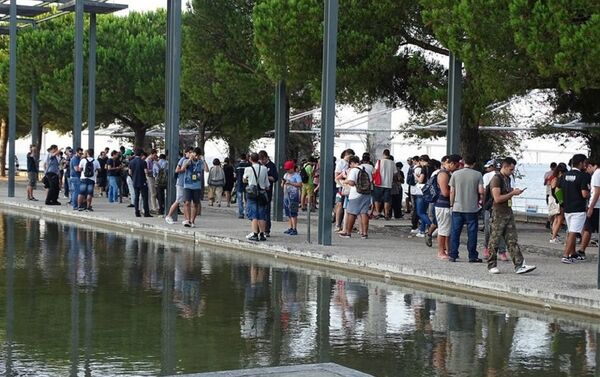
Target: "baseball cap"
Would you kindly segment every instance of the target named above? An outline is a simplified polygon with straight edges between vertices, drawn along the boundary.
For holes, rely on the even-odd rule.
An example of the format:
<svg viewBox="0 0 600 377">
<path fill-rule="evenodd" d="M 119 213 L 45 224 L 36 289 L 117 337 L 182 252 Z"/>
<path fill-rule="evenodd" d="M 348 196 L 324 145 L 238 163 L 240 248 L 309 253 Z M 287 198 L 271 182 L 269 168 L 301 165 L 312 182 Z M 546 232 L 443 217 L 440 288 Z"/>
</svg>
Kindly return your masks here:
<svg viewBox="0 0 600 377">
<path fill-rule="evenodd" d="M 286 170 L 291 170 L 295 168 L 295 165 L 294 161 L 290 160 L 289 160 L 284 163 L 283 168 Z"/>
<path fill-rule="evenodd" d="M 496 161 L 494 160 L 489 160 L 484 166 L 485 168 L 492 167 L 496 165 Z"/>
</svg>

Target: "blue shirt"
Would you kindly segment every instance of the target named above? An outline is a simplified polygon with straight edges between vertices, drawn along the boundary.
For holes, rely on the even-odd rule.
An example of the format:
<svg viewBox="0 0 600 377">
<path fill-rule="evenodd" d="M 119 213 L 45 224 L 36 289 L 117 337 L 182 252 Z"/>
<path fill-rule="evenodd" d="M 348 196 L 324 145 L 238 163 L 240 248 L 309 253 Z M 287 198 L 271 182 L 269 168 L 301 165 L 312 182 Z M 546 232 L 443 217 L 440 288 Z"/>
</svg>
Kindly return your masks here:
<svg viewBox="0 0 600 377">
<path fill-rule="evenodd" d="M 177 178 L 176 185 L 182 187 L 184 187 L 184 177 L 185 173 L 178 173 Z M 186 157 L 182 157 L 179 161 L 177 165 L 178 167 L 182 167 L 185 162 L 187 159 Z"/>
<path fill-rule="evenodd" d="M 202 189 L 204 179 L 204 161 L 200 160 L 194 161 L 192 160 L 186 169 L 184 177 L 184 188 L 187 189 L 198 190 Z"/>
<path fill-rule="evenodd" d="M 50 173 L 59 174 L 59 160 L 58 156 L 56 156 L 48 155 L 46 173 Z"/>
<path fill-rule="evenodd" d="M 70 173 L 70 178 L 80 178 L 80 172 L 76 171 L 74 167 L 79 167 L 80 162 L 81 160 L 79 156 L 75 154 L 71 157 L 70 162 L 70 167 L 69 165 Z"/>
<path fill-rule="evenodd" d="M 285 174 L 284 178 L 286 181 L 284 192 L 284 197 L 290 200 L 298 202 L 300 201 L 300 188 L 291 185 L 286 183 L 298 183 L 302 184 L 302 179 L 299 173 L 296 172 L 291 174 L 287 173 Z"/>
</svg>

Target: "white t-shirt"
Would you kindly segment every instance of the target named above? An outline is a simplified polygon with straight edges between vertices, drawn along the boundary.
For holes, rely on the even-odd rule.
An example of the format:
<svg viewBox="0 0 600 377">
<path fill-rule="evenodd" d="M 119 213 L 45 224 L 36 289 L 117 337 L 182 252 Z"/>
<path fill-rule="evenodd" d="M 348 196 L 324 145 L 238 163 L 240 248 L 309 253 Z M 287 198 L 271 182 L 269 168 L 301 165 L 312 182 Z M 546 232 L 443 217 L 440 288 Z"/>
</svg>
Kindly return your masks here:
<svg viewBox="0 0 600 377">
<path fill-rule="evenodd" d="M 591 181 L 591 191 L 590 198 L 593 198 L 594 194 L 595 194 L 596 190 L 600 190 L 600 169 L 596 169 L 592 176 Z M 596 204 L 594 208 L 599 208 L 600 210 L 600 199 L 599 199 Z"/>
<path fill-rule="evenodd" d="M 372 176 L 373 166 L 369 164 L 365 164 L 358 167 L 349 170 L 347 180 L 353 181 L 355 184 L 358 180 L 358 173 L 363 167 L 369 175 L 369 179 L 372 180 Z M 348 198 L 350 200 L 356 199 L 364 195 L 357 192 L 356 185 L 350 187 L 350 192 Z"/>
<path fill-rule="evenodd" d="M 483 175 L 483 185 L 486 189 L 492 179 L 497 173 L 496 171 L 491 171 Z"/>
<path fill-rule="evenodd" d="M 340 173 L 344 171 L 348 168 L 348 163 L 345 159 L 341 159 L 336 163 L 335 174 L 336 176 Z M 340 182 L 338 181 L 336 181 L 336 186 L 337 188 L 341 188 L 342 186 Z"/>
<path fill-rule="evenodd" d="M 89 158 L 82 158 L 79 165 L 80 171 L 80 178 L 81 180 L 85 179 L 89 179 L 95 182 L 96 182 L 97 178 L 97 172 L 100 168 L 100 166 L 99 162 L 91 157 L 87 157 Z M 94 173 L 92 177 L 86 177 L 85 174 L 85 168 L 87 164 L 88 161 L 93 161 L 94 169 Z"/>
<path fill-rule="evenodd" d="M 414 172 L 415 180 L 417 184 L 413 186 L 410 186 L 410 191 L 411 195 L 423 195 L 422 190 L 422 186 L 423 188 L 424 184 L 419 182 L 418 176 L 421 175 L 422 169 L 420 166 L 418 166 L 414 168 Z"/>
<path fill-rule="evenodd" d="M 388 188 L 392 188 L 393 176 L 397 169 L 396 169 L 394 161 L 387 159 L 380 159 L 379 162 L 379 168 L 381 176 L 381 185 L 378 187 Z"/>
<path fill-rule="evenodd" d="M 270 183 L 268 179 L 268 170 L 266 167 L 259 164 L 254 164 L 251 166 L 245 168 L 244 172 L 243 179 L 247 180 L 248 185 L 259 185 L 261 189 L 267 190 L 270 186 Z M 258 177 L 258 182 L 256 181 Z"/>
</svg>

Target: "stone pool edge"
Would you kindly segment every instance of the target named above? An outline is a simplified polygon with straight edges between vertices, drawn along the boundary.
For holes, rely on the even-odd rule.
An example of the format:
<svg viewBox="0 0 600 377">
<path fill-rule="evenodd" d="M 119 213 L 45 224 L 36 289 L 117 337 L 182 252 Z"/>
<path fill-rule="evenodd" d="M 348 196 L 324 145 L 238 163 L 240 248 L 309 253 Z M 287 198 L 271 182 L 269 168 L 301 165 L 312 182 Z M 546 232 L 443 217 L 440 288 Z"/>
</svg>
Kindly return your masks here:
<svg viewBox="0 0 600 377">
<path fill-rule="evenodd" d="M 318 252 L 304 251 L 269 242 L 253 243 L 231 237 L 202 234 L 185 229 L 175 229 L 127 220 L 119 220 L 95 214 L 74 212 L 65 210 L 60 207 L 43 207 L 15 202 L 1 202 L 0 207 L 9 210 L 20 210 L 36 216 L 48 216 L 54 219 L 70 222 L 79 220 L 78 224 L 95 225 L 106 230 L 117 230 L 127 233 L 137 233 L 164 241 L 176 241 L 206 245 L 251 252 L 257 254 L 323 267 L 332 268 L 358 274 L 415 284 L 469 295 L 476 295 L 495 300 L 524 305 L 540 310 L 549 309 L 569 313 L 600 318 L 600 299 L 592 299 L 563 295 L 528 287 L 509 286 L 500 282 L 496 283 L 483 281 L 466 277 L 449 275 L 434 275 L 429 271 L 400 265 L 370 262 L 341 255 L 334 255 Z"/>
</svg>

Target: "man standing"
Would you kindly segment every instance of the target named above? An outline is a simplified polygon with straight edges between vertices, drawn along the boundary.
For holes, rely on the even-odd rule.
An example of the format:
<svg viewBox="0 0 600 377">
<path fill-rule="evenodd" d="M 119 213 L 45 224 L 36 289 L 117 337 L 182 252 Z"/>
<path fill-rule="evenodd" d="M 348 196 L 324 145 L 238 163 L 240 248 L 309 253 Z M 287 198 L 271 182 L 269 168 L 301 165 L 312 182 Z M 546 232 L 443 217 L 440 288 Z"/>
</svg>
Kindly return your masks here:
<svg viewBox="0 0 600 377">
<path fill-rule="evenodd" d="M 592 233 L 598 233 L 599 228 L 600 200 L 600 167 L 598 161 L 594 160 L 595 161 L 588 161 L 587 173 L 591 175 L 591 187 L 590 200 L 586 214 L 587 218 L 584 233 L 582 236 L 581 249 L 577 253 L 585 258 L 585 251 L 590 243 Z"/>
<path fill-rule="evenodd" d="M 501 161 L 489 160 L 484 166 L 486 172 L 483 176 L 484 193 L 483 206 L 484 230 L 484 247 L 483 254 L 484 258 L 489 258 L 489 248 L 488 246 L 491 233 L 491 218 L 492 214 L 493 198 L 491 194 L 491 189 L 489 185 L 493 177 L 500 173 L 499 172 L 501 167 Z M 508 261 L 509 260 L 506 254 L 506 245 L 503 239 L 501 237 L 498 252 L 501 261 Z M 511 181 L 512 183 L 512 176 Z"/>
<path fill-rule="evenodd" d="M 141 217 L 139 205 L 140 201 L 140 196 L 141 194 L 144 213 L 144 217 L 152 217 L 150 213 L 148 200 L 147 171 L 147 164 L 141 157 L 143 152 L 142 149 L 136 149 L 134 158 L 129 161 L 129 176 L 131 177 L 133 192 L 134 190 L 134 201 L 133 201 L 136 217 Z"/>
<path fill-rule="evenodd" d="M 476 161 L 474 155 L 467 155 L 464 160 L 465 167 L 455 172 L 450 179 L 449 184 L 451 188 L 450 195 L 450 201 L 452 213 L 451 248 L 449 254 L 449 261 L 454 263 L 459 256 L 460 235 L 461 236 L 463 225 L 467 224 L 468 240 L 467 246 L 469 257 L 469 263 L 481 263 L 482 259 L 478 258 L 477 245 L 478 221 L 478 214 L 483 197 L 483 183 L 482 174 L 473 168 Z"/>
<path fill-rule="evenodd" d="M 185 171 L 184 176 L 184 187 L 185 191 L 184 214 L 188 215 L 188 220 L 183 220 L 183 225 L 186 227 L 195 227 L 195 219 L 200 214 L 201 208 L 201 195 L 203 191 L 203 185 L 204 181 L 203 177 L 207 166 L 205 162 L 202 158 L 202 149 L 197 146 L 190 154 L 190 158 L 183 163 L 182 168 Z"/>
<path fill-rule="evenodd" d="M 59 194 L 60 189 L 59 180 L 59 163 L 60 165 L 59 156 L 59 150 L 56 145 L 52 145 L 47 151 L 48 155 L 45 166 L 46 168 L 45 174 L 48 182 L 48 189 L 47 196 L 45 202 L 46 205 L 61 205 L 61 203 L 57 201 Z"/>
<path fill-rule="evenodd" d="M 415 156 L 407 159 L 408 171 L 406 177 L 406 182 L 408 186 L 406 204 L 406 212 L 409 213 L 414 210 L 414 202 L 412 196 L 414 191 L 414 187 L 416 184 L 416 180 L 414 176 L 414 168 L 416 164 L 418 164 L 419 156 Z M 412 229 L 416 231 L 418 224 L 418 218 L 413 211 L 411 218 L 412 224 Z"/>
<path fill-rule="evenodd" d="M 340 232 L 344 231 L 343 227 L 344 215 L 344 201 L 345 199 L 343 195 L 343 180 L 338 177 L 344 177 L 344 175 L 349 166 L 348 160 L 356 153 L 351 149 L 347 149 L 342 152 L 340 160 L 336 164 L 334 175 L 334 178 L 336 182 L 336 187 L 337 191 L 336 196 L 334 214 L 335 212 L 336 231 Z"/>
<path fill-rule="evenodd" d="M 30 146 L 30 150 L 27 155 L 27 170 L 28 178 L 27 195 L 27 199 L 31 201 L 39 201 L 33 196 L 33 191 L 36 189 L 39 171 L 38 161 L 37 154 L 37 147 L 34 143 Z"/>
<path fill-rule="evenodd" d="M 80 180 L 78 201 L 79 203 L 79 211 L 93 211 L 92 206 L 92 202 L 95 184 L 97 180 L 97 174 L 100 169 L 100 165 L 98 161 L 93 158 L 94 154 L 94 149 L 89 149 L 85 151 L 84 158 L 79 162 L 78 170 L 80 173 Z"/>
<path fill-rule="evenodd" d="M 248 195 L 247 210 L 247 217 L 251 220 L 252 236 L 248 238 L 251 241 L 266 241 L 265 232 L 267 228 L 267 213 L 269 209 L 269 202 L 267 198 L 263 199 L 259 197 L 253 198 Z M 265 166 L 259 164 L 259 155 L 253 152 L 250 157 L 250 161 L 252 165 L 246 168 L 243 175 L 243 181 L 250 187 L 256 187 L 257 191 L 269 189 L 269 182 L 267 170 Z"/>
<path fill-rule="evenodd" d="M 379 170 L 381 180 L 379 184 L 374 182 L 373 199 L 375 207 L 375 212 L 377 213 L 376 218 L 384 217 L 388 221 L 391 217 L 391 191 L 394 174 L 396 170 L 395 164 L 391 158 L 389 149 L 384 149 L 382 158 L 376 162 L 375 170 Z"/>
<path fill-rule="evenodd" d="M 173 215 L 179 210 L 180 204 L 185 210 L 185 197 L 184 180 L 185 172 L 183 168 L 183 164 L 187 161 L 193 149 L 192 147 L 187 147 L 184 154 L 180 159 L 177 164 L 175 168 L 176 178 L 176 200 L 172 204 L 166 217 L 165 218 L 166 223 L 170 224 L 170 225 L 174 224 Z M 189 219 L 183 211 L 184 217 L 184 221 L 189 221 Z"/>
<path fill-rule="evenodd" d="M 566 264 L 571 264 L 579 260 L 585 260 L 585 256 L 576 252 L 576 242 L 577 234 L 583 233 L 587 216 L 586 212 L 587 201 L 590 191 L 589 187 L 590 181 L 590 176 L 584 172 L 587 165 L 587 157 L 582 154 L 575 154 L 571 161 L 572 165 L 572 169 L 566 173 L 560 180 L 559 185 L 563 192 L 564 200 L 564 212 L 568 230 L 567 238 L 564 249 L 563 257 L 561 261 Z"/>
<path fill-rule="evenodd" d="M 452 223 L 452 213 L 450 207 L 450 188 L 449 183 L 451 175 L 459 168 L 461 156 L 454 154 L 447 157 L 445 161 L 443 160 L 443 167 L 437 174 L 435 178 L 439 191 L 438 197 L 434 205 L 437 222 L 438 238 L 437 236 L 438 246 L 438 259 L 448 259 L 448 253 L 450 246 L 449 238 L 451 233 Z M 431 234 L 428 234 L 428 239 L 431 243 Z"/>
<path fill-rule="evenodd" d="M 108 183 L 108 199 L 109 203 L 113 203 L 118 202 L 119 196 L 119 180 L 121 173 L 121 164 L 120 159 L 116 150 L 113 150 L 110 155 L 111 156 L 108 160 L 106 164 Z"/>
<path fill-rule="evenodd" d="M 243 180 L 245 169 L 252 165 L 248 162 L 246 154 L 241 154 L 240 159 L 236 167 L 235 173 L 236 177 L 236 198 L 238 206 L 238 218 L 243 219 L 245 216 L 245 211 L 244 206 L 247 201 L 245 189 L 245 184 Z"/>
<path fill-rule="evenodd" d="M 159 214 L 157 200 L 156 182 L 154 174 L 154 165 L 158 159 L 157 150 L 153 149 L 150 154 L 146 159 L 147 169 L 147 182 L 149 194 L 149 204 L 151 212 L 155 214 Z"/>
<path fill-rule="evenodd" d="M 265 235 L 266 237 L 270 237 L 271 225 L 271 213 L 272 209 L 271 206 L 273 195 L 273 188 L 275 184 L 279 179 L 279 176 L 277 167 L 270 159 L 266 151 L 262 150 L 258 152 L 260 162 L 267 170 L 269 185 L 267 189 L 266 188 L 269 201 L 267 209 L 267 213 Z"/>
<path fill-rule="evenodd" d="M 524 190 L 511 187 L 511 178 L 517 162 L 511 157 L 507 157 L 502 161 L 500 173 L 494 176 L 490 182 L 490 189 L 493 200 L 492 218 L 491 227 L 491 234 L 489 244 L 490 255 L 488 259 L 488 270 L 492 275 L 501 273 L 497 266 L 497 258 L 499 242 L 503 238 L 507 246 L 517 274 L 522 274 L 530 272 L 536 269 L 536 266 L 529 266 L 524 264 L 523 257 L 518 244 L 518 237 L 512 208 L 512 198 L 521 194 Z"/>
<path fill-rule="evenodd" d="M 158 161 L 154 163 L 153 170 L 153 175 L 156 182 L 157 200 L 158 200 L 159 212 L 162 215 L 164 215 L 165 209 L 166 191 L 168 184 L 168 163 L 166 154 L 160 154 Z"/>
<path fill-rule="evenodd" d="M 70 195 L 70 202 L 73 210 L 79 210 L 79 199 L 81 180 L 81 175 L 80 166 L 81 160 L 83 156 L 83 148 L 77 148 L 72 150 L 71 157 L 69 163 L 69 172 L 68 182 Z"/>
</svg>

